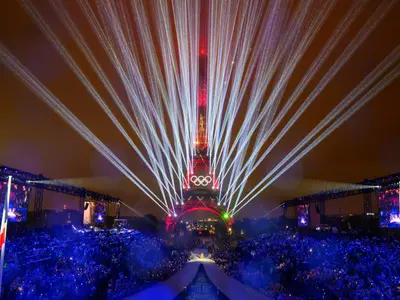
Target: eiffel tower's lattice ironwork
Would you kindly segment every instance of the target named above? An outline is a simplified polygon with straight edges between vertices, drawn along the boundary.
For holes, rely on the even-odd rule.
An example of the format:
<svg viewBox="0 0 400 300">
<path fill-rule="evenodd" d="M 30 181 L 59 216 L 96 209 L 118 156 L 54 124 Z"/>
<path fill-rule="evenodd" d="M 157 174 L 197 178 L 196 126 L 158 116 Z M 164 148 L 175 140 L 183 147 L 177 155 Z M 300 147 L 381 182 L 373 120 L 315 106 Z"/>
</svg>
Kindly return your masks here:
<svg viewBox="0 0 400 300">
<path fill-rule="evenodd" d="M 175 207 L 175 215 L 170 215 L 166 217 L 166 227 L 168 231 L 173 231 L 176 224 L 183 215 L 189 212 L 202 210 L 210 212 L 221 218 L 227 226 L 233 224 L 233 218 L 226 218 L 223 204 L 219 204 L 220 188 L 219 183 L 216 178 L 215 173 L 210 166 L 210 161 L 207 152 L 208 144 L 206 116 L 207 110 L 207 55 L 205 50 L 201 48 L 199 59 L 199 68 L 200 74 L 199 78 L 198 101 L 198 123 L 197 128 L 196 151 L 190 162 L 190 167 L 184 182 L 183 191 L 184 200 L 182 204 Z"/>
</svg>

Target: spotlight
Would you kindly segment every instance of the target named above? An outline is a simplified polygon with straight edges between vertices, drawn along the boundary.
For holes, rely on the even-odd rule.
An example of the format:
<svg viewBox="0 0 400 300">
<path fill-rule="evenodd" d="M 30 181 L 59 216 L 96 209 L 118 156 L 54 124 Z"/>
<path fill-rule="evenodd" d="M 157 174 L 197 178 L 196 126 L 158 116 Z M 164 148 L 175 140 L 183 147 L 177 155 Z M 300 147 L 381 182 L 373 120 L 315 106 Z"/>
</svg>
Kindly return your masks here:
<svg viewBox="0 0 400 300">
<path fill-rule="evenodd" d="M 220 206 L 220 202 L 219 201 L 217 205 Z"/>
<path fill-rule="evenodd" d="M 177 215 L 178 214 L 174 213 L 174 217 L 177 217 Z"/>
</svg>

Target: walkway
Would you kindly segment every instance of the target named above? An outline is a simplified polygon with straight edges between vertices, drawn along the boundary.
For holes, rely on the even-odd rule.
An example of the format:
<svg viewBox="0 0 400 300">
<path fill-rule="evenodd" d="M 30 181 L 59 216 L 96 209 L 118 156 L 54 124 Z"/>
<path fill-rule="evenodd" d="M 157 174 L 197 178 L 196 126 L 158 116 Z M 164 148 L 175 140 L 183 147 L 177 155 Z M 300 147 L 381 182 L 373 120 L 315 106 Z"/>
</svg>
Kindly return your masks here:
<svg viewBox="0 0 400 300">
<path fill-rule="evenodd" d="M 174 275 L 166 281 L 157 284 L 152 287 L 127 298 L 127 300 L 146 300 L 150 299 L 165 300 L 198 299 L 221 299 L 242 300 L 246 299 L 259 300 L 271 299 L 244 285 L 240 282 L 228 276 L 209 258 L 207 253 L 198 249 L 192 253 L 191 259 L 182 270 Z M 197 295 L 192 294 L 194 291 L 198 291 Z M 206 253 L 206 255 L 201 255 L 201 253 Z"/>
<path fill-rule="evenodd" d="M 218 289 L 226 295 L 229 299 L 234 300 L 241 300 L 246 299 L 257 300 L 261 300 L 270 299 L 262 294 L 247 286 L 246 286 L 239 281 L 225 274 L 225 272 L 215 264 L 204 264 L 206 272 L 210 279 Z"/>
<path fill-rule="evenodd" d="M 229 300 L 229 298 L 222 293 L 213 283 L 210 279 L 206 272 L 203 264 L 200 264 L 197 272 L 195 277 L 188 287 L 179 294 L 174 300 Z"/>
</svg>

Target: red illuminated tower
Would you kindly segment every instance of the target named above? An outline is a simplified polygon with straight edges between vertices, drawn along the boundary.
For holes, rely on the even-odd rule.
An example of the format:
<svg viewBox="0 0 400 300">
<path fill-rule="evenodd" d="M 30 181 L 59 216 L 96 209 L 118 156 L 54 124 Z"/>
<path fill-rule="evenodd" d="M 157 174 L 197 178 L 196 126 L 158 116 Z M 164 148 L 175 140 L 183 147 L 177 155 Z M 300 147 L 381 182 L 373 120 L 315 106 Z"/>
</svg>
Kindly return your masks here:
<svg viewBox="0 0 400 300">
<path fill-rule="evenodd" d="M 172 231 L 182 215 L 189 212 L 194 211 L 201 210 L 210 212 L 220 217 L 228 227 L 235 221 L 226 214 L 224 207 L 219 198 L 220 193 L 219 188 L 219 184 L 215 176 L 214 170 L 211 169 L 210 162 L 207 152 L 209 144 L 207 133 L 207 63 L 208 59 L 207 52 L 207 16 L 202 16 L 202 27 L 200 33 L 199 66 L 199 78 L 197 108 L 198 112 L 197 133 L 195 144 L 195 154 L 191 157 L 190 166 L 185 179 L 183 187 L 183 198 L 181 203 L 175 207 L 175 215 L 166 216 L 166 224 L 167 230 Z M 207 5 L 201 11 L 207 11 Z M 203 4 L 206 5 L 206 0 Z"/>
<path fill-rule="evenodd" d="M 200 49 L 199 64 L 199 75 L 198 98 L 198 123 L 197 130 L 196 151 L 202 151 L 206 150 L 208 145 L 206 115 L 207 117 L 207 56 L 206 52 L 204 48 Z"/>
<path fill-rule="evenodd" d="M 214 171 L 210 167 L 210 161 L 207 152 L 208 144 L 206 115 L 207 117 L 207 56 L 205 48 L 201 47 L 199 57 L 199 80 L 198 99 L 197 103 L 198 107 L 198 112 L 197 135 L 195 145 L 195 153 L 191 159 L 190 166 L 183 187 L 183 202 L 179 205 L 175 206 L 176 215 L 171 215 L 166 217 L 166 224 L 167 230 L 172 231 L 182 215 L 189 212 L 201 210 L 210 212 L 222 218 L 223 213 L 221 209 L 223 206 L 219 202 L 219 185 L 215 177 Z M 224 220 L 228 226 L 227 220 Z"/>
<path fill-rule="evenodd" d="M 207 129 L 207 55 L 205 49 L 201 47 L 199 58 L 199 83 L 197 104 L 198 106 L 197 135 L 195 145 L 195 154 L 191 159 L 190 167 L 183 187 L 185 191 L 194 190 L 207 190 L 207 194 L 213 194 L 211 198 L 216 200 L 216 192 L 219 188 L 219 184 L 216 179 L 214 172 L 210 167 L 210 162 L 207 153 L 208 144 Z"/>
</svg>

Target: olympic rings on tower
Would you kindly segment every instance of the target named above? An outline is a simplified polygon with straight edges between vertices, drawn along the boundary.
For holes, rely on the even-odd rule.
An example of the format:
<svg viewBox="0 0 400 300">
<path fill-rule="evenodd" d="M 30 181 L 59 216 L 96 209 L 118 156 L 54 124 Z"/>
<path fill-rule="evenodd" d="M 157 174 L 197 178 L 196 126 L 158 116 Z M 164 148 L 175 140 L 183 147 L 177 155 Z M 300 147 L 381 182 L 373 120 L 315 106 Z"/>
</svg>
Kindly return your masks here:
<svg viewBox="0 0 400 300">
<path fill-rule="evenodd" d="M 190 179 L 193 184 L 197 186 L 206 186 L 212 182 L 212 178 L 209 176 L 192 176 Z"/>
</svg>

